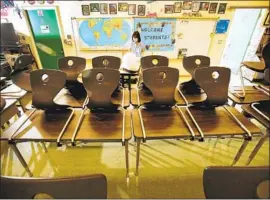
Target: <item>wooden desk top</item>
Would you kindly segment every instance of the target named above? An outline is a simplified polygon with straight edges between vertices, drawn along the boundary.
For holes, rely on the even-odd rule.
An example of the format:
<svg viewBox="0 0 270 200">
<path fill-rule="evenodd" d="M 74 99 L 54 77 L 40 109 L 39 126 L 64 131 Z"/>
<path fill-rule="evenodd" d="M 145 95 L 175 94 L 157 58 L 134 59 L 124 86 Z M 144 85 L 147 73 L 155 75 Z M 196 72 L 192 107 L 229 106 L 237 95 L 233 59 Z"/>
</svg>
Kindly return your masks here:
<svg viewBox="0 0 270 200">
<path fill-rule="evenodd" d="M 2 115 L 7 109 L 13 105 L 16 105 L 17 100 L 15 99 L 5 99 L 6 103 L 5 107 L 3 109 L 0 113 Z"/>
<path fill-rule="evenodd" d="M 102 142 L 121 142 L 122 140 L 123 117 L 123 113 L 122 111 L 118 113 L 93 113 L 88 110 L 84 113 L 84 117 L 83 120 L 76 137 L 75 140 L 78 141 L 84 141 L 93 142 L 97 141 Z M 132 130 L 131 127 L 131 113 L 128 109 L 125 112 L 125 137 L 124 137 L 126 141 L 130 139 Z M 77 113 L 75 117 L 77 117 L 78 119 Z"/>
<path fill-rule="evenodd" d="M 14 133 L 19 127 L 27 118 L 31 111 L 28 111 L 6 130 L 1 136 L 0 140 L 8 140 L 13 134 L 12 140 L 20 142 L 33 141 L 56 142 L 58 137 L 68 118 L 71 113 L 71 110 L 64 114 L 59 114 L 46 116 L 43 110 L 37 110 L 25 124 L 19 129 L 15 135 L 13 135 Z M 123 117 L 122 113 L 101 114 L 97 114 L 91 113 L 87 110 L 84 118 L 77 135 L 76 140 L 80 141 L 97 142 L 121 142 L 122 136 L 122 131 Z M 72 137 L 80 116 L 82 109 L 74 109 L 74 115 L 65 132 L 60 141 L 71 141 Z M 130 111 L 126 111 L 125 126 L 125 140 L 129 140 L 131 137 L 131 115 Z"/>
<path fill-rule="evenodd" d="M 177 110 L 177 108 L 173 108 L 172 110 L 168 110 L 150 111 L 141 109 L 142 116 L 146 134 L 146 139 L 164 139 L 183 138 L 187 138 L 191 137 L 190 131 L 188 129 Z M 132 113 L 132 119 L 134 130 L 134 136 L 137 138 L 143 139 L 143 134 L 140 121 L 139 114 L 138 110 L 133 110 Z"/>
<path fill-rule="evenodd" d="M 190 132 L 187 127 L 183 120 L 181 115 L 176 111 L 176 107 L 170 111 L 152 111 L 142 110 L 142 115 L 146 133 L 147 139 L 159 139 L 180 138 L 187 137 L 191 136 Z M 245 131 L 239 126 L 227 112 L 223 107 L 220 107 L 215 110 L 198 110 L 194 108 L 190 108 L 190 110 L 198 124 L 203 132 L 205 137 L 214 136 L 239 135 L 244 135 Z M 260 129 L 253 124 L 233 107 L 228 107 L 233 114 L 245 125 L 252 134 L 261 134 Z M 135 137 L 139 138 L 143 138 L 138 111 L 134 109 L 132 114 L 134 127 L 134 133 Z M 194 132 L 196 137 L 200 137 L 199 133 L 195 127 L 195 126 L 189 117 L 185 108 L 182 107 L 181 109 Z"/>
<path fill-rule="evenodd" d="M 144 104 L 144 103 L 149 102 L 154 99 L 153 98 L 152 93 L 146 90 L 138 90 L 139 92 L 139 102 L 138 100 L 137 95 L 137 88 L 131 90 L 131 94 L 132 104 L 137 105 L 139 104 L 139 103 L 140 100 L 140 104 Z M 188 102 L 188 103 L 192 104 L 192 103 L 204 101 L 206 98 L 207 97 L 205 93 L 203 93 L 198 95 L 184 94 L 184 95 Z M 175 95 L 176 104 L 179 105 L 186 105 L 186 104 L 183 98 L 180 94 L 177 88 L 175 90 Z"/>
<path fill-rule="evenodd" d="M 19 99 L 26 95 L 27 91 L 24 90 L 14 84 L 11 85 L 4 89 L 0 91 L 0 94 L 2 98 L 7 99 Z"/>
<path fill-rule="evenodd" d="M 229 99 L 231 99 L 234 103 L 239 104 L 249 104 L 258 101 L 265 100 L 269 100 L 270 96 L 265 94 L 265 93 L 257 89 L 252 86 L 245 86 L 245 89 L 246 95 L 244 99 L 241 99 L 235 96 L 233 93 L 238 92 L 241 94 L 242 94 L 242 91 L 240 86 L 234 86 L 236 87 L 231 87 L 228 95 Z"/>
<path fill-rule="evenodd" d="M 40 110 L 37 110 L 22 126 L 17 132 L 15 135 L 13 135 L 15 132 L 27 118 L 31 111 L 28 111 L 6 130 L 1 137 L 1 140 L 8 140 L 13 134 L 12 140 L 19 141 L 39 141 L 56 142 L 57 139 L 72 110 L 70 110 L 63 114 L 48 115 L 46 116 L 44 111 Z"/>
<path fill-rule="evenodd" d="M 244 112 L 248 113 L 250 115 L 258 121 L 264 126 L 268 129 L 270 129 L 270 122 L 266 119 L 260 115 L 252 108 L 250 104 L 248 105 L 243 105 L 241 106 Z M 265 114 L 268 115 L 269 118 L 270 112 L 270 106 L 269 106 L 266 114 L 266 111 Z"/>
</svg>

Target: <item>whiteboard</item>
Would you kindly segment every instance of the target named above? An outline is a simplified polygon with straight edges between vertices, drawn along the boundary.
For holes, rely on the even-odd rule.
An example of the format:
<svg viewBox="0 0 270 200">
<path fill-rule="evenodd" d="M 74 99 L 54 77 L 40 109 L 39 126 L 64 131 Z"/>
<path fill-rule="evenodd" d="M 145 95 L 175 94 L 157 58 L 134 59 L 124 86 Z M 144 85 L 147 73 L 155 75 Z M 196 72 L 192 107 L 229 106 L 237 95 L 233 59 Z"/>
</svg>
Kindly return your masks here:
<svg viewBox="0 0 270 200">
<path fill-rule="evenodd" d="M 208 55 L 208 52 L 209 46 L 211 42 L 211 33 L 214 33 L 217 20 L 202 19 L 200 20 L 183 20 L 179 19 L 178 21 L 177 19 L 176 32 L 176 47 L 177 49 L 174 56 L 176 56 L 177 58 L 178 53 L 178 49 L 187 49 L 186 56 L 197 55 Z"/>
</svg>

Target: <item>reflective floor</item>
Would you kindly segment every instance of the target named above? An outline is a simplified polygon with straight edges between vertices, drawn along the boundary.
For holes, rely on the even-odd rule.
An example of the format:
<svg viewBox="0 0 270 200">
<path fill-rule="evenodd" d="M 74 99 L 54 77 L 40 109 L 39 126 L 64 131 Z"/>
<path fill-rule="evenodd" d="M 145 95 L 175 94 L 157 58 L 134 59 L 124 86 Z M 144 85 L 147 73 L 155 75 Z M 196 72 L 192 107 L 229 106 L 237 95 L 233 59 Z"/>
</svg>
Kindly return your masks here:
<svg viewBox="0 0 270 200">
<path fill-rule="evenodd" d="M 108 184 L 108 198 L 204 198 L 202 181 L 203 169 L 207 166 L 227 166 L 231 164 L 242 143 L 241 139 L 208 139 L 203 143 L 186 140 L 174 140 L 148 141 L 141 146 L 141 158 L 140 173 L 137 179 L 134 174 L 135 170 L 136 142 L 130 141 L 129 149 L 130 161 L 130 178 L 127 183 L 125 176 L 125 155 L 124 148 L 119 144 L 104 144 L 100 143 L 84 144 L 75 147 L 67 146 L 57 147 L 53 144 L 47 143 L 48 153 L 45 153 L 43 147 L 40 143 L 32 143 L 30 142 L 18 144 L 19 149 L 23 155 L 35 177 L 52 177 L 71 176 L 98 173 L 102 173 L 107 176 Z M 22 176 L 27 177 L 28 175 L 13 152 L 4 141 L 1 144 L 1 174 L 11 176 Z M 269 140 L 267 140 L 249 166 L 256 166 L 269 165 Z M 254 138 L 248 145 L 245 151 L 236 166 L 244 166 L 251 152 L 260 138 Z"/>
</svg>

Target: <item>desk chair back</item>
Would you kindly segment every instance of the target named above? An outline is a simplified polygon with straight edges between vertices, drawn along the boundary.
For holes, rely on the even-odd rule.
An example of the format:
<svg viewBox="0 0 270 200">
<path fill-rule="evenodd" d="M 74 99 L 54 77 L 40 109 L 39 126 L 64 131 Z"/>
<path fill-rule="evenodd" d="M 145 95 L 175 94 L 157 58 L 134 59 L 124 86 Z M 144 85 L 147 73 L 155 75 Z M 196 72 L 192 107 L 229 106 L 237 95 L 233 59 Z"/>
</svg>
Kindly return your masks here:
<svg viewBox="0 0 270 200">
<path fill-rule="evenodd" d="M 48 198 L 48 194 L 50 198 L 61 199 L 107 199 L 107 181 L 105 176 L 101 174 L 97 174 L 95 175 L 91 175 L 76 177 L 52 178 L 25 178 L 11 177 L 1 176 L 1 190 L 0 194 L 1 198 L 8 199 L 32 199 L 37 196 L 42 194 Z"/>
<path fill-rule="evenodd" d="M 119 70 L 121 63 L 121 59 L 119 57 L 109 56 L 98 56 L 100 57 L 96 57 L 92 59 L 92 64 L 93 68 L 109 68 Z"/>
<path fill-rule="evenodd" d="M 176 103 L 174 96 L 176 87 L 178 83 L 179 77 L 179 70 L 175 68 L 171 68 L 166 66 L 164 67 L 156 67 L 148 69 L 143 70 L 143 79 L 145 84 L 153 94 L 153 101 L 148 104 L 152 104 L 157 105 L 165 105 L 172 106 Z"/>
<path fill-rule="evenodd" d="M 64 87 L 66 80 L 66 75 L 64 72 L 56 70 L 46 69 L 42 69 L 40 70 L 36 70 L 31 72 L 30 75 L 30 79 L 32 90 L 32 103 L 34 107 L 38 109 L 51 110 L 60 109 L 61 105 L 55 104 L 53 100 L 60 90 Z M 64 107 L 66 108 L 68 106 L 64 106 L 63 109 Z"/>
<path fill-rule="evenodd" d="M 91 69 L 83 71 L 82 75 L 83 83 L 88 95 L 89 101 L 87 105 L 88 109 L 102 109 L 117 110 L 117 109 L 119 105 L 113 104 L 112 105 L 111 98 L 111 97 L 113 93 L 117 87 L 120 79 L 120 74 L 118 70 L 106 68 L 94 68 L 96 69 Z"/>
<path fill-rule="evenodd" d="M 254 199 L 260 198 L 269 199 L 269 183 L 270 179 L 269 166 L 264 167 L 209 167 L 205 168 L 203 175 L 203 183 L 204 191 L 206 198 L 219 199 Z"/>
<path fill-rule="evenodd" d="M 15 61 L 14 66 L 14 70 L 15 72 L 20 71 L 27 69 L 32 65 L 34 60 L 32 55 L 24 54 L 25 55 L 20 55 Z"/>
<path fill-rule="evenodd" d="M 206 56 L 200 55 L 196 55 L 192 56 L 184 57 L 183 62 L 183 66 L 184 68 L 192 77 L 194 80 L 194 73 L 196 69 L 203 67 L 209 67 L 210 65 L 210 58 Z"/>
<path fill-rule="evenodd" d="M 169 65 L 169 59 L 167 57 L 159 55 L 150 55 L 148 56 L 142 57 L 141 60 L 141 66 L 143 70 L 146 69 L 152 68 L 155 67 L 161 67 L 161 66 L 165 67 Z"/>
<path fill-rule="evenodd" d="M 266 82 L 266 83 L 270 84 L 270 68 L 266 68 L 268 69 L 265 69 L 264 74 L 264 79 Z"/>
<path fill-rule="evenodd" d="M 204 67 L 196 69 L 194 75 L 196 83 L 204 90 L 207 96 L 207 98 L 204 102 L 206 106 L 218 106 L 226 104 L 228 97 L 228 89 L 230 80 L 230 76 L 231 72 L 229 68 L 221 67 Z"/>
<path fill-rule="evenodd" d="M 67 82 L 77 82 L 78 75 L 85 69 L 86 65 L 86 59 L 81 57 L 71 56 L 67 56 L 69 57 L 62 57 L 58 59 L 58 66 L 59 70 L 60 70 L 66 73 L 67 78 Z"/>
<path fill-rule="evenodd" d="M 264 47 L 262 51 L 262 56 L 264 60 L 266 66 L 264 67 L 269 68 L 270 68 L 270 42 L 268 42 Z"/>
<path fill-rule="evenodd" d="M 5 98 L 4 100 L 1 96 L 0 98 L 0 110 L 1 112 L 4 108 L 6 104 Z"/>
</svg>

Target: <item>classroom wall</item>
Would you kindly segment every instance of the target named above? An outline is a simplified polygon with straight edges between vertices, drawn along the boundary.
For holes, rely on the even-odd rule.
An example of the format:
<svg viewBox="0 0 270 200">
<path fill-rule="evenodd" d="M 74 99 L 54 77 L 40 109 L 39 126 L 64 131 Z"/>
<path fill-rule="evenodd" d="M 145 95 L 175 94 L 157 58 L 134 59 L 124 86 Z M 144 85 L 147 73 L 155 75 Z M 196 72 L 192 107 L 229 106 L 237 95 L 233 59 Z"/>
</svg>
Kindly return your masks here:
<svg viewBox="0 0 270 200">
<path fill-rule="evenodd" d="M 91 13 L 90 16 L 83 16 L 81 10 L 81 5 L 93 3 L 101 3 L 101 1 L 56 1 L 52 6 L 59 6 L 59 16 L 60 24 L 63 35 L 64 40 L 68 35 L 72 35 L 72 28 L 71 17 L 81 18 L 86 17 L 109 17 L 112 15 L 102 15 L 98 13 Z M 225 14 L 209 14 L 208 11 L 199 11 L 202 13 L 202 17 L 218 17 L 221 19 L 226 19 L 233 20 L 234 10 L 228 7 L 233 6 L 246 6 L 250 7 L 265 6 L 269 6 L 269 1 L 217 1 L 215 2 L 222 3 L 227 3 L 227 9 Z M 229 34 L 212 34 L 211 44 L 210 45 L 208 54 L 211 58 L 211 65 L 219 65 L 226 42 L 227 35 Z M 151 12 L 156 12 L 159 17 L 178 17 L 182 16 L 183 12 L 188 12 L 182 10 L 182 13 L 166 14 L 164 12 L 164 5 L 175 4 L 173 3 L 177 1 L 158 1 L 151 3 L 147 3 L 147 1 L 126 1 L 126 2 L 139 5 L 146 5 L 146 13 Z M 16 30 L 22 33 L 26 36 L 30 36 L 30 34 L 25 19 L 21 19 L 13 13 L 11 13 L 10 21 L 13 22 Z M 120 51 L 112 51 L 114 52 L 106 51 L 80 51 L 78 55 L 87 57 L 88 54 L 94 54 L 98 55 L 107 54 L 112 54 L 117 56 L 121 56 L 126 52 Z M 72 37 L 73 44 L 71 45 L 64 44 L 64 51 L 66 56 L 76 55 L 75 47 L 73 38 Z M 49 4 L 40 5 L 37 3 L 33 6 L 26 1 L 18 1 L 14 4 L 18 4 L 20 8 L 26 9 L 30 7 L 36 7 L 49 6 Z M 182 75 L 188 75 L 183 69 L 180 59 L 170 59 L 170 64 L 171 66 L 179 68 Z M 127 12 L 118 12 L 118 14 L 112 16 L 117 17 L 130 17 Z M 118 3 L 115 1 L 102 1 L 108 3 Z M 28 41 L 33 42 L 33 40 L 28 38 Z M 90 61 L 87 63 L 91 63 Z"/>
</svg>

